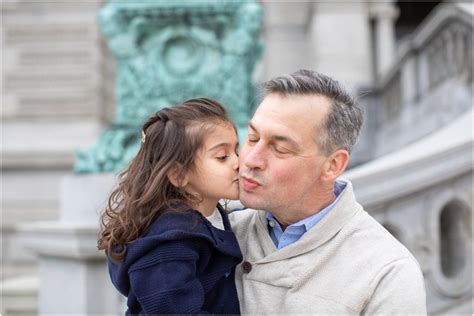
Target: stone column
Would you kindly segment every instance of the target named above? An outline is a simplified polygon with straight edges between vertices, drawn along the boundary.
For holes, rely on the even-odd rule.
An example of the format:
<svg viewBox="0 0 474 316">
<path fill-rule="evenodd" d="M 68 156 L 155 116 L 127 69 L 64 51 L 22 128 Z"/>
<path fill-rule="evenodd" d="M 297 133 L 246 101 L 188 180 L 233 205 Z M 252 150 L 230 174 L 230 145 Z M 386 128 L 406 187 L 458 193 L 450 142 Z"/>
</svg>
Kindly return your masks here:
<svg viewBox="0 0 474 316">
<path fill-rule="evenodd" d="M 285 73 L 291 73 L 302 68 L 311 68 L 310 57 L 310 42 L 307 37 L 307 30 L 311 15 L 312 6 L 312 2 L 268 1 L 263 2 L 265 15 L 264 24 L 264 32 L 265 48 L 263 61 L 264 65 L 264 76 L 258 81 L 263 81 Z"/>
<path fill-rule="evenodd" d="M 372 59 L 370 39 L 370 33 L 369 12 L 367 2 L 354 0 L 349 2 L 314 2 L 308 37 L 311 43 L 311 52 L 312 68 L 337 79 L 352 88 L 359 86 L 365 86 L 372 83 Z"/>
<path fill-rule="evenodd" d="M 376 60 L 376 70 L 377 74 L 382 74 L 386 72 L 392 64 L 394 60 L 396 51 L 394 23 L 399 14 L 399 11 L 391 1 L 385 2 L 371 2 L 371 13 L 375 20 L 375 38 Z"/>
</svg>

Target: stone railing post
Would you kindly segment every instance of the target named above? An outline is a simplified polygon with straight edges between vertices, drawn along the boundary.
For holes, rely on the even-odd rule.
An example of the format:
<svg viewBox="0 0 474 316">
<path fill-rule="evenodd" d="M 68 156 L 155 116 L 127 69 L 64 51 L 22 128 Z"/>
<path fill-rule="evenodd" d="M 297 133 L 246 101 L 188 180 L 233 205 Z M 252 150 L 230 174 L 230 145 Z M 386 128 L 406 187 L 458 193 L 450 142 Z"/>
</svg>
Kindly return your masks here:
<svg viewBox="0 0 474 316">
<path fill-rule="evenodd" d="M 388 2 L 382 1 L 384 2 L 374 2 L 370 4 L 371 14 L 375 21 L 375 32 L 376 66 L 377 74 L 384 74 L 390 67 L 394 61 L 396 51 L 395 44 L 395 21 L 399 14 L 398 10 L 393 3 L 389 1 Z"/>
</svg>

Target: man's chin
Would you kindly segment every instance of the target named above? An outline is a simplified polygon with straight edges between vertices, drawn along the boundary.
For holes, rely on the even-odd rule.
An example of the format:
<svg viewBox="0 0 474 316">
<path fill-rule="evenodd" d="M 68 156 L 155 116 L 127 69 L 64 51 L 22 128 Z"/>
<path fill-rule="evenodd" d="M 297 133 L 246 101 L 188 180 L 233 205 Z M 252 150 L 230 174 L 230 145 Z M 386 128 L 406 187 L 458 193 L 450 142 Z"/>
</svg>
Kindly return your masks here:
<svg viewBox="0 0 474 316">
<path fill-rule="evenodd" d="M 245 206 L 245 208 L 259 209 L 263 209 L 263 204 L 260 198 L 257 198 L 254 194 L 250 194 L 247 192 L 242 192 L 243 190 L 242 191 L 241 189 L 239 198 L 241 203 Z"/>
</svg>

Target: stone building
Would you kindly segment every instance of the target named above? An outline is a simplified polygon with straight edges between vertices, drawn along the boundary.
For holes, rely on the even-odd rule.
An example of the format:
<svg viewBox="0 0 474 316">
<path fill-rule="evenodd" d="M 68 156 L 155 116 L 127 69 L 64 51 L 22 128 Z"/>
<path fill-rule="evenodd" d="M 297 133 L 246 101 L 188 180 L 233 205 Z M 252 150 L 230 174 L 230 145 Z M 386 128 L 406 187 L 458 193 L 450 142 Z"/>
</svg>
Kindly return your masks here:
<svg viewBox="0 0 474 316">
<path fill-rule="evenodd" d="M 254 73 L 256 82 L 301 68 L 315 69 L 341 80 L 357 94 L 365 108 L 366 122 L 361 139 L 354 153 L 352 168 L 344 175 L 353 181 L 359 201 L 389 230 L 413 252 L 422 266 L 425 278 L 429 313 L 472 314 L 472 143 L 472 107 L 473 5 L 469 3 L 443 2 L 410 2 L 400 1 L 368 2 L 355 0 L 344 2 L 283 2 L 263 1 L 265 15 L 262 35 L 265 45 L 262 61 Z M 67 294 L 77 296 L 76 305 L 58 300 L 52 306 L 40 287 L 54 288 L 60 293 L 67 281 L 76 278 L 86 283 L 96 280 L 105 285 L 102 258 L 95 253 L 93 218 L 96 214 L 89 210 L 97 206 L 113 181 L 112 174 L 94 181 L 95 187 L 88 187 L 88 181 L 70 183 L 75 149 L 87 147 L 113 118 L 114 61 L 109 54 L 96 21 L 97 11 L 104 5 L 103 1 L 6 1 L 2 4 L 2 131 L 2 261 L 3 313 L 47 312 L 70 313 L 92 313 L 119 312 L 119 299 L 99 286 L 86 293 L 87 283 Z M 42 279 L 58 266 L 66 267 L 63 274 L 49 282 Z M 68 198 L 71 190 L 84 192 L 84 200 Z M 97 298 L 109 303 L 97 305 Z M 80 271 L 73 276 L 67 271 Z"/>
</svg>

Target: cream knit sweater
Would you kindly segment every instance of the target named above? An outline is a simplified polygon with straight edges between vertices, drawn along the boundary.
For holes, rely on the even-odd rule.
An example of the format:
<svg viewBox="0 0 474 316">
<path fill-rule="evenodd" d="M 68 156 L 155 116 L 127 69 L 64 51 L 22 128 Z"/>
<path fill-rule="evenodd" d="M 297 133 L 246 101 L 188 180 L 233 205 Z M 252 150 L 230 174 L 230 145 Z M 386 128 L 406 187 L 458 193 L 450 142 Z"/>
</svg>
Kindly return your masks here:
<svg viewBox="0 0 474 316">
<path fill-rule="evenodd" d="M 351 183 L 347 181 L 347 185 L 340 199 L 330 212 L 314 227 L 304 234 L 299 241 L 278 251 L 268 233 L 267 221 L 263 211 L 247 210 L 230 213 L 230 219 L 243 253 L 245 263 L 238 266 L 236 270 L 236 282 L 242 314 L 426 314 L 425 292 L 423 278 L 419 265 L 409 251 L 367 213 L 355 200 Z"/>
</svg>

